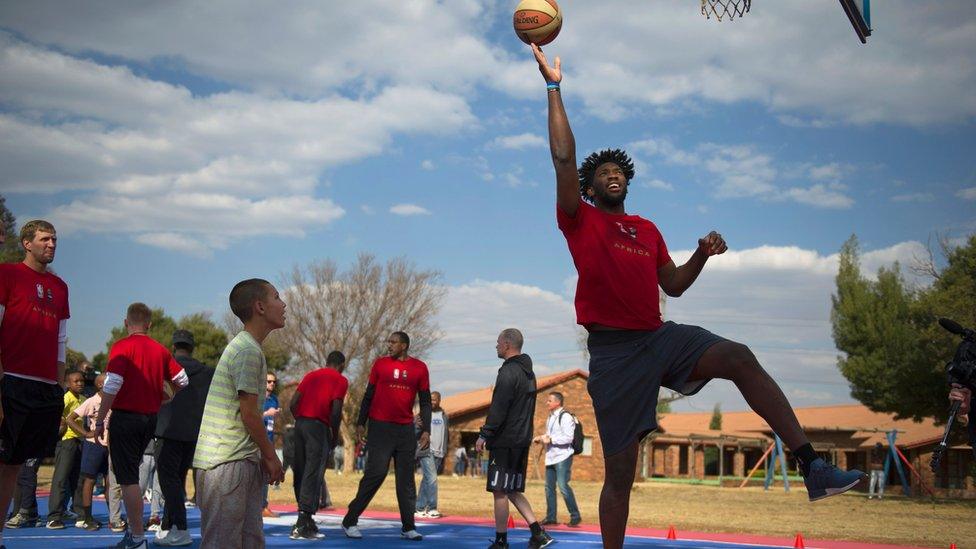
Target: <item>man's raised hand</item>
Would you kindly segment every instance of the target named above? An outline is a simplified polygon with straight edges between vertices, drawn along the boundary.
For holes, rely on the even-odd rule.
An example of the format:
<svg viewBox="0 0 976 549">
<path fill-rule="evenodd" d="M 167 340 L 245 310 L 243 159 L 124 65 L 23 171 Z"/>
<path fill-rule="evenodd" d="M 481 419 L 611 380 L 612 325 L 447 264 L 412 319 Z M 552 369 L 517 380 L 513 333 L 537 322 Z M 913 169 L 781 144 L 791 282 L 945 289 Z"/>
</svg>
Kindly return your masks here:
<svg viewBox="0 0 976 549">
<path fill-rule="evenodd" d="M 555 58 L 554 67 L 549 66 L 546 58 L 540 47 L 533 43 L 531 46 L 533 52 L 538 63 L 540 72 L 548 83 L 556 83 L 560 82 L 562 78 L 561 71 L 561 61 L 558 56 Z"/>
<path fill-rule="evenodd" d="M 720 234 L 712 230 L 708 235 L 698 240 L 698 248 L 708 256 L 723 254 L 728 249 L 726 243 Z"/>
</svg>

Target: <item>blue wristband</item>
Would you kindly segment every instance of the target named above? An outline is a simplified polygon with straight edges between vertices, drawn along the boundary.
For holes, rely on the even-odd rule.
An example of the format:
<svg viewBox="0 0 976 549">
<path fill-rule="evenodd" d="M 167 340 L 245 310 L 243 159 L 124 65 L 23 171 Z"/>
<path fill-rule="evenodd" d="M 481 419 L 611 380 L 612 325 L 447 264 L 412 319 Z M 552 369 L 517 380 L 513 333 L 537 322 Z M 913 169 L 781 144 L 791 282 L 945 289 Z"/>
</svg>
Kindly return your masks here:
<svg viewBox="0 0 976 549">
<path fill-rule="evenodd" d="M 547 85 L 547 89 L 548 91 L 552 91 L 554 90 L 559 91 L 560 89 L 560 83 L 558 82 L 548 82 Z"/>
</svg>

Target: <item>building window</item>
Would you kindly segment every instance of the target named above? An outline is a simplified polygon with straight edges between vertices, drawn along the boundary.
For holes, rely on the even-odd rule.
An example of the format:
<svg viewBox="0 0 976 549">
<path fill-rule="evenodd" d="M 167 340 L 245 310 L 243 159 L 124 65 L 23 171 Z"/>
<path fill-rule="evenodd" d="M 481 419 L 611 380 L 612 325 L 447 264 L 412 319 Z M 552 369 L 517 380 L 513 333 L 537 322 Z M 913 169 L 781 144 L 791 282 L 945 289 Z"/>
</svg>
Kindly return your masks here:
<svg viewBox="0 0 976 549">
<path fill-rule="evenodd" d="M 592 454 L 593 441 L 592 437 L 588 437 L 584 436 L 583 443 L 583 449 L 580 455 L 587 456 L 591 456 Z"/>
</svg>

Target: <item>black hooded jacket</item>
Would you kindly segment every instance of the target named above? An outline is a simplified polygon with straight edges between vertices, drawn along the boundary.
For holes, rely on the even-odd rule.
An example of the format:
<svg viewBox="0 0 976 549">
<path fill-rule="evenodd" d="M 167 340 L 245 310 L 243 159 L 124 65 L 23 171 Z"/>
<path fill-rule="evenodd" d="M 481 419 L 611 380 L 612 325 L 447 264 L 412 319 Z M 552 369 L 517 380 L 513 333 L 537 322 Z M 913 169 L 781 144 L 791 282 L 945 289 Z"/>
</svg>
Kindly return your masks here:
<svg viewBox="0 0 976 549">
<path fill-rule="evenodd" d="M 184 388 L 175 394 L 172 400 L 162 405 L 157 416 L 156 437 L 189 442 L 197 440 L 205 404 L 215 368 L 204 364 L 191 357 L 181 356 L 175 356 L 176 360 L 183 368 L 189 379 L 189 384 Z"/>
<path fill-rule="evenodd" d="M 533 423 L 536 401 L 536 378 L 532 369 L 532 360 L 527 354 L 521 354 L 505 360 L 498 372 L 486 421 L 480 432 L 481 437 L 485 439 L 489 448 L 517 448 L 530 446 L 533 435 Z"/>
</svg>

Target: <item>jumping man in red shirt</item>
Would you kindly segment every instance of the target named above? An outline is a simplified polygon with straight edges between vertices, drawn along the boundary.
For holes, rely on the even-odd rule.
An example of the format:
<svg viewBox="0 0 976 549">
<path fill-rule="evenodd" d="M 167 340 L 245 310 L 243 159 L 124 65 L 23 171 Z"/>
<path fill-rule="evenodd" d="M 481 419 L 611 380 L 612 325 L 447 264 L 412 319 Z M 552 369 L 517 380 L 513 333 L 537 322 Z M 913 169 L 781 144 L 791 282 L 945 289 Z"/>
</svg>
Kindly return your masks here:
<svg viewBox="0 0 976 549">
<path fill-rule="evenodd" d="M 622 548 L 629 509 L 629 497 L 635 474 L 639 441 L 656 428 L 657 396 L 661 385 L 691 396 L 713 378 L 732 380 L 750 405 L 787 444 L 800 463 L 811 501 L 850 490 L 865 477 L 860 471 L 842 472 L 818 457 L 805 436 L 786 397 L 745 345 L 729 341 L 698 327 L 661 322 L 658 286 L 669 296 L 678 297 L 692 285 L 710 256 L 724 253 L 728 249 L 721 235 L 713 231 L 699 240 L 697 250 L 683 266 L 674 265 L 662 235 L 651 221 L 625 212 L 624 201 L 635 170 L 629 157 L 622 150 L 606 150 L 592 154 L 577 168 L 575 142 L 560 95 L 561 68 L 558 56 L 552 68 L 538 46 L 531 46 L 547 84 L 550 145 L 557 181 L 557 220 L 579 273 L 575 302 L 578 322 L 589 331 L 590 374 L 588 385 L 604 450 L 606 475 L 599 506 L 604 548 Z"/>
<path fill-rule="evenodd" d="M 418 542 L 424 538 L 415 530 L 416 490 L 414 475 L 418 443 L 414 429 L 413 406 L 419 394 L 422 423 L 419 445 L 423 449 L 429 445 L 431 416 L 431 398 L 428 368 L 425 363 L 408 355 L 410 340 L 405 332 L 393 332 L 387 340 L 389 356 L 380 358 L 373 364 L 357 423 L 357 429 L 360 439 L 365 442 L 366 423 L 369 419 L 368 454 L 363 477 L 360 482 L 357 493 L 342 521 L 343 529 L 347 537 L 358 539 L 363 537 L 357 525 L 358 519 L 386 478 L 391 457 L 395 462 L 396 493 L 402 524 L 402 537 Z"/>
<path fill-rule="evenodd" d="M 66 343 L 66 323 L 69 316 L 68 287 L 60 278 L 46 269 L 54 259 L 58 237 L 52 224 L 42 219 L 27 222 L 21 229 L 20 240 L 25 252 L 24 262 L 13 264 L 0 264 L 0 386 L 0 507 L 5 517 L 21 466 L 27 459 L 42 458 L 52 455 L 58 440 L 64 390 L 60 384 L 64 378 Z M 3 549 L 2 534 L 3 524 L 0 522 L 0 549 Z"/>
<path fill-rule="evenodd" d="M 163 382 L 167 381 L 175 392 L 188 385 L 189 379 L 183 368 L 172 356 L 168 349 L 147 335 L 151 325 L 151 310 L 144 303 L 133 303 L 128 308 L 124 324 L 129 335 L 112 345 L 106 369 L 107 375 L 102 391 L 103 397 L 96 419 L 95 439 L 100 438 L 104 430 L 104 420 L 110 409 L 112 414 L 109 430 L 110 439 L 109 450 L 111 465 L 121 490 L 129 522 L 130 530 L 116 547 L 120 549 L 141 549 L 149 547 L 144 535 L 142 495 L 139 484 L 139 466 L 148 443 L 155 436 L 156 416 L 165 397 Z"/>
</svg>

